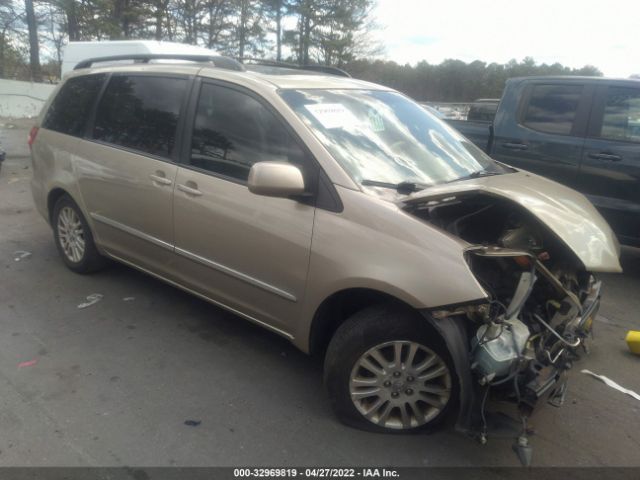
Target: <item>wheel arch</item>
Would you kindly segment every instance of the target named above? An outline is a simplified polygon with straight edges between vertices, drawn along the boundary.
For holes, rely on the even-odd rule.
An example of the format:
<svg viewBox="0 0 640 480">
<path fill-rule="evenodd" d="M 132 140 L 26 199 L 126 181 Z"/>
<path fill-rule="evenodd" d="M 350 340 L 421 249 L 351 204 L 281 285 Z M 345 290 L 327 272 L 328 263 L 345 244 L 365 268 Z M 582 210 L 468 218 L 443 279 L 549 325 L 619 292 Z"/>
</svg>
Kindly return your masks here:
<svg viewBox="0 0 640 480">
<path fill-rule="evenodd" d="M 323 300 L 314 313 L 308 337 L 308 351 L 313 356 L 322 356 L 338 327 L 352 315 L 365 308 L 375 305 L 392 305 L 397 308 L 410 312 L 415 315 L 419 315 L 419 311 L 403 300 L 391 294 L 376 289 L 356 287 L 358 288 L 348 288 L 334 292 Z"/>
<path fill-rule="evenodd" d="M 54 187 L 48 192 L 46 203 L 49 223 L 53 226 L 53 216 L 54 208 L 56 203 L 62 196 L 67 195 L 77 204 L 77 203 L 71 194 L 65 189 L 61 187 Z"/>
<path fill-rule="evenodd" d="M 480 398 L 478 387 L 472 380 L 467 339 L 469 326 L 467 320 L 459 316 L 438 320 L 432 316 L 429 309 L 416 308 L 395 296 L 378 290 L 366 288 L 349 288 L 336 292 L 325 298 L 315 312 L 309 333 L 308 350 L 312 356 L 323 357 L 328 345 L 337 329 L 352 315 L 358 311 L 377 304 L 384 305 L 392 305 L 413 315 L 437 336 L 451 357 L 456 379 L 459 386 L 458 411 L 456 426 L 458 430 L 466 432 L 477 432 L 479 423 L 478 415 Z"/>
</svg>

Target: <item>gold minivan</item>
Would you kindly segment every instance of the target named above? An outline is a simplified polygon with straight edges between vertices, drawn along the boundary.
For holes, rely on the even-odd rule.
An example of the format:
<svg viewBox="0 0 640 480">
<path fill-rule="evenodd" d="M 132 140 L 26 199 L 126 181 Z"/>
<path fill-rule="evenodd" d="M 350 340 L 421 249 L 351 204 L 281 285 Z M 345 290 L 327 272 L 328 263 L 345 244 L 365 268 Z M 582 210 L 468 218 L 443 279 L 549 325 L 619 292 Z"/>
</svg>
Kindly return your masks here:
<svg viewBox="0 0 640 480">
<path fill-rule="evenodd" d="M 92 273 L 114 259 L 165 281 L 286 337 L 304 352 L 323 355 L 326 387 L 337 416 L 348 424 L 369 430 L 402 432 L 434 427 L 450 414 L 457 414 L 458 429 L 485 435 L 484 411 L 488 395 L 510 401 L 525 420 L 538 404 L 563 402 L 567 373 L 589 336 L 600 299 L 600 284 L 594 272 L 620 272 L 619 247 L 611 229 L 583 195 L 544 178 L 494 161 L 446 124 L 402 94 L 385 87 L 326 72 L 243 65 L 221 56 L 180 63 L 150 56 L 130 64 L 86 61 L 67 77 L 48 101 L 29 137 L 33 163 L 32 193 L 38 209 L 51 226 L 62 260 L 73 272 Z"/>
</svg>

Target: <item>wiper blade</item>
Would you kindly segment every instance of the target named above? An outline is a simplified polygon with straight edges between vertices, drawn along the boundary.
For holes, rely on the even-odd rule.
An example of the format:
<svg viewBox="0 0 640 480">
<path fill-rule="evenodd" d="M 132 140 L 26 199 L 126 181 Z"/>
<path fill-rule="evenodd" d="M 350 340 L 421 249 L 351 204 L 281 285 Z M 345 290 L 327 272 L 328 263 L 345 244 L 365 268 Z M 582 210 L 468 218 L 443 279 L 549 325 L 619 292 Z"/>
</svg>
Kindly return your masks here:
<svg viewBox="0 0 640 480">
<path fill-rule="evenodd" d="M 422 190 L 428 186 L 426 185 L 422 185 L 414 182 L 404 181 L 396 184 L 392 183 L 366 179 L 361 181 L 361 184 L 365 186 L 372 186 L 385 188 L 394 189 L 401 194 L 408 194 L 416 192 Z"/>
<path fill-rule="evenodd" d="M 485 170 L 480 170 L 475 172 L 474 172 L 469 175 L 469 178 L 476 178 L 480 177 L 489 176 L 499 175 L 502 173 L 493 171 Z"/>
<path fill-rule="evenodd" d="M 479 170 L 465 176 L 445 182 L 443 183 L 452 183 L 465 180 L 478 178 L 483 177 L 493 176 L 498 175 L 502 175 L 500 174 L 502 173 L 498 172 L 483 170 Z"/>
</svg>

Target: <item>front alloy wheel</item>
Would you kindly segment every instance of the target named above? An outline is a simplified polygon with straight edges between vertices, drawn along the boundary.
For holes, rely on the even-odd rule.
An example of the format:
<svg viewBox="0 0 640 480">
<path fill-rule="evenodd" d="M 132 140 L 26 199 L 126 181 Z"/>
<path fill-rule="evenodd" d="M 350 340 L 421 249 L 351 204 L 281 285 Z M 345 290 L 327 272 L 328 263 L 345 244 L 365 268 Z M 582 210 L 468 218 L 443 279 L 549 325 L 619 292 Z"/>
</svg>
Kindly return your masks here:
<svg viewBox="0 0 640 480">
<path fill-rule="evenodd" d="M 357 312 L 345 321 L 334 333 L 328 347 L 325 358 L 324 373 L 325 383 L 334 410 L 341 421 L 357 428 L 379 432 L 401 433 L 435 429 L 456 410 L 458 404 L 459 384 L 451 358 L 443 339 L 422 315 L 408 307 L 392 304 L 372 306 Z"/>
<path fill-rule="evenodd" d="M 409 429 L 423 426 L 439 415 L 448 404 L 451 394 L 451 375 L 447 366 L 441 357 L 432 350 L 416 342 L 403 340 L 382 343 L 367 350 L 358 360 L 352 370 L 349 386 L 351 398 L 357 410 L 369 421 L 384 428 L 397 429 Z"/>
</svg>

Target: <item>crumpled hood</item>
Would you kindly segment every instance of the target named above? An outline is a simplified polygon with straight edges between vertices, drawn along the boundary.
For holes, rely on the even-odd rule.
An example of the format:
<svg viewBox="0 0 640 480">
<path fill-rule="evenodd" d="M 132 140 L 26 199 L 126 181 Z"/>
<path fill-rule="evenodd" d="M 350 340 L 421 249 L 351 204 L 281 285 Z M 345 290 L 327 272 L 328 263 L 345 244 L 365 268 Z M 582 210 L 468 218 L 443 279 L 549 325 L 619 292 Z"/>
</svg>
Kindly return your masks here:
<svg viewBox="0 0 640 480">
<path fill-rule="evenodd" d="M 431 200 L 440 200 L 458 195 L 481 193 L 505 198 L 517 203 L 529 211 L 558 236 L 576 255 L 582 262 L 587 270 L 605 272 L 622 272 L 619 260 L 620 246 L 609 225 L 585 196 L 569 188 L 550 180 L 528 172 L 518 171 L 514 173 L 483 177 L 430 187 L 415 193 L 404 199 L 407 204 L 421 203 Z"/>
</svg>

